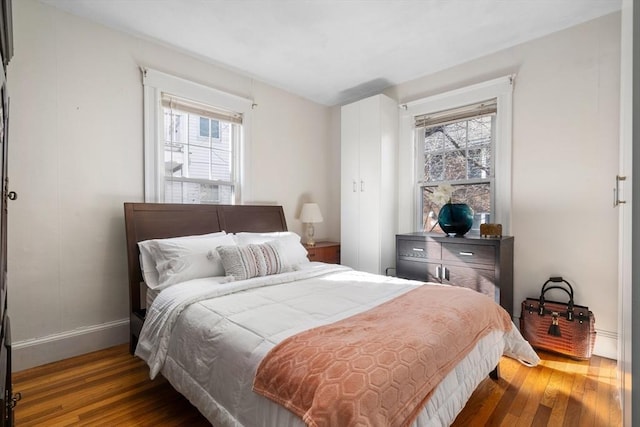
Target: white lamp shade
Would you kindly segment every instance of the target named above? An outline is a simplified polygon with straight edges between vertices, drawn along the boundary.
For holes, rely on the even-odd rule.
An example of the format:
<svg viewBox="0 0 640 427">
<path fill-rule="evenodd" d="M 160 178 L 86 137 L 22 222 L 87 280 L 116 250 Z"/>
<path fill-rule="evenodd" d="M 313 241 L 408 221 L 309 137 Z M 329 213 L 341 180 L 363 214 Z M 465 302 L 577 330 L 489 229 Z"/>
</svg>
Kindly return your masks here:
<svg viewBox="0 0 640 427">
<path fill-rule="evenodd" d="M 304 223 L 315 223 L 322 222 L 323 218 L 319 208 L 318 204 L 314 203 L 307 203 L 303 204 L 300 216 L 300 220 Z"/>
</svg>

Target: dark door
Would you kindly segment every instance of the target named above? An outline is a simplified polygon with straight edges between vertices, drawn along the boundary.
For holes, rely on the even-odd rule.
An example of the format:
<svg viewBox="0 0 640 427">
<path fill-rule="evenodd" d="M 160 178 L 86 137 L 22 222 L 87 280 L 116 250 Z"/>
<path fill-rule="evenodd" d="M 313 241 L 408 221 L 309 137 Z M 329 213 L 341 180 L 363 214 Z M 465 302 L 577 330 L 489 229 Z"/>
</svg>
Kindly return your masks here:
<svg viewBox="0 0 640 427">
<path fill-rule="evenodd" d="M 0 101 L 0 175 L 2 186 L 2 197 L 0 197 L 0 323 L 2 327 L 0 333 L 1 337 L 0 358 L 0 395 L 2 399 L 0 403 L 0 425 L 11 425 L 11 414 L 10 405 L 7 404 L 11 397 L 10 348 L 10 335 L 8 318 L 6 314 L 7 308 L 7 215 L 8 189 L 7 166 L 7 115 L 8 109 L 6 91 L 6 83 L 4 69 L 1 74 Z"/>
<path fill-rule="evenodd" d="M 0 350 L 0 426 L 13 426 L 13 407 L 14 403 L 11 380 L 11 341 L 10 322 L 7 313 L 8 300 L 7 295 L 7 225 L 8 201 L 16 198 L 16 194 L 9 190 L 9 183 L 7 174 L 8 156 L 8 132 L 9 100 L 7 91 L 6 72 L 6 67 L 13 53 L 11 0 L 0 0 L 0 62 L 2 66 L 0 70 L 0 183 L 1 187 L 0 206 Z"/>
</svg>

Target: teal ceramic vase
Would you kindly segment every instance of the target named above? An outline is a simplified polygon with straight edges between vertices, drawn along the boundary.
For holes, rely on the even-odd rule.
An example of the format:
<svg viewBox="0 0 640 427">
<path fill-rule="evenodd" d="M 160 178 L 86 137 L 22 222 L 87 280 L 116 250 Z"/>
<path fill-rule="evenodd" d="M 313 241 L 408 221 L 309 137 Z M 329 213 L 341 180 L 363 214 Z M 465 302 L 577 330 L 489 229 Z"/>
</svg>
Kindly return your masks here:
<svg viewBox="0 0 640 427">
<path fill-rule="evenodd" d="M 473 211 L 467 204 L 461 203 L 446 203 L 440 210 L 438 217 L 438 222 L 441 228 L 446 234 L 451 235 L 462 236 L 470 230 L 473 224 Z"/>
</svg>

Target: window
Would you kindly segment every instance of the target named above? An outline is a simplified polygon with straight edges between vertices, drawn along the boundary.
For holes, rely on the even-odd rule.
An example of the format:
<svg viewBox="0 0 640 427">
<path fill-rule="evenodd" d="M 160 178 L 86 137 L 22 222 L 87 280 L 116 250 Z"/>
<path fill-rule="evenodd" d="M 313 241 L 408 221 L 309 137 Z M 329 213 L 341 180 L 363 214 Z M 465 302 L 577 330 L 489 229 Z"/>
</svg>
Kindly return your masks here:
<svg viewBox="0 0 640 427">
<path fill-rule="evenodd" d="M 220 132 L 220 125 L 218 121 L 204 117 L 200 117 L 200 136 L 203 137 L 219 138 Z"/>
<path fill-rule="evenodd" d="M 164 92 L 162 98 L 164 134 L 169 136 L 164 142 L 164 203 L 218 203 L 231 204 L 235 199 L 235 190 L 237 186 L 234 170 L 234 153 L 239 143 L 242 120 L 240 115 L 184 99 Z M 179 128 L 183 123 L 184 131 Z"/>
<path fill-rule="evenodd" d="M 503 233 L 510 233 L 511 189 L 511 140 L 512 94 L 514 75 L 500 78 L 410 102 L 402 106 L 400 135 L 407 147 L 413 147 L 413 154 L 400 155 L 400 182 L 405 184 L 400 186 L 399 201 L 402 206 L 407 206 L 410 200 L 414 201 L 413 219 L 400 211 L 399 222 L 400 228 L 410 227 L 418 231 L 437 230 L 437 217 L 440 207 L 430 200 L 429 195 L 441 184 L 450 184 L 455 189 L 451 201 L 467 203 L 475 210 L 473 230 L 479 231 L 479 224 L 489 222 L 503 224 Z M 411 188 L 404 187 L 412 181 Z"/>
<path fill-rule="evenodd" d="M 153 70 L 144 70 L 145 120 L 145 201 L 172 203 L 211 203 L 234 204 L 241 200 L 240 193 L 242 178 L 242 154 L 247 145 L 243 128 L 246 124 L 251 106 L 251 101 Z"/>
<path fill-rule="evenodd" d="M 209 136 L 210 126 L 210 119 L 209 119 L 205 117 L 200 117 L 200 136 L 203 137 L 207 137 Z"/>
<path fill-rule="evenodd" d="M 434 203 L 430 197 L 439 184 L 449 184 L 455 189 L 451 201 L 470 205 L 474 212 L 474 223 L 471 230 L 478 230 L 481 223 L 491 222 L 493 209 L 492 190 L 494 179 L 493 167 L 494 135 L 496 104 L 495 99 L 457 109 L 415 117 L 416 141 L 423 173 L 418 180 L 418 187 L 422 200 L 422 229 L 428 231 L 439 228 L 437 224 L 437 215 L 441 206 Z"/>
</svg>

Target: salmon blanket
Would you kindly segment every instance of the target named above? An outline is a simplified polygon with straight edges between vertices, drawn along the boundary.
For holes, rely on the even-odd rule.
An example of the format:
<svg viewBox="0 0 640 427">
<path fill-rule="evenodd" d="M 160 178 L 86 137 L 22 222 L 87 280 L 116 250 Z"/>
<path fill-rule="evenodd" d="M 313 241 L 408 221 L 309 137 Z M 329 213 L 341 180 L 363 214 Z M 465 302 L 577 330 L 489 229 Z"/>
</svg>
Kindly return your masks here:
<svg viewBox="0 0 640 427">
<path fill-rule="evenodd" d="M 286 339 L 272 349 L 262 361 L 257 371 L 253 387 L 254 391 L 282 405 L 299 416 L 310 426 L 407 426 L 412 423 L 438 384 L 475 345 L 482 337 L 495 330 L 509 331 L 513 327 L 508 313 L 488 297 L 469 289 L 445 286 L 420 286 L 413 290 L 370 310 L 334 323 L 305 331 Z"/>
</svg>

